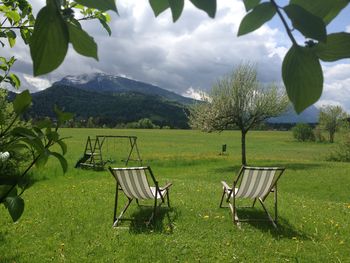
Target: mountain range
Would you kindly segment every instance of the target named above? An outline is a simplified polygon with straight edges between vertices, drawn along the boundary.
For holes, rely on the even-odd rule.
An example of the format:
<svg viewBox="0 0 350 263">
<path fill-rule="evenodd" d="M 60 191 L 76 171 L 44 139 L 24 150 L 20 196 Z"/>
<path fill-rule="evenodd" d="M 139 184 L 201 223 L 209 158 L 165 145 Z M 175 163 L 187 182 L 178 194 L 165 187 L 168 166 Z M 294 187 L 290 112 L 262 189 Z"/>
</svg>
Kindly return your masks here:
<svg viewBox="0 0 350 263">
<path fill-rule="evenodd" d="M 50 87 L 46 89 L 32 94 L 33 100 L 33 104 L 29 112 L 29 116 L 33 118 L 54 117 L 53 106 L 56 105 L 65 111 L 74 113 L 76 120 L 85 121 L 91 117 L 98 121 L 99 126 L 115 127 L 117 124 L 135 122 L 144 118 L 149 118 L 154 123 L 160 126 L 169 126 L 173 128 L 188 128 L 187 107 L 197 101 L 187 98 L 175 93 L 150 84 L 118 76 L 114 76 L 98 73 L 94 74 L 73 76 L 67 76 L 56 82 Z M 298 116 L 291 106 L 285 114 L 278 117 L 269 119 L 268 122 L 273 123 L 296 123 L 300 122 L 315 123 L 318 121 L 318 110 L 315 106 L 311 106 Z"/>
</svg>

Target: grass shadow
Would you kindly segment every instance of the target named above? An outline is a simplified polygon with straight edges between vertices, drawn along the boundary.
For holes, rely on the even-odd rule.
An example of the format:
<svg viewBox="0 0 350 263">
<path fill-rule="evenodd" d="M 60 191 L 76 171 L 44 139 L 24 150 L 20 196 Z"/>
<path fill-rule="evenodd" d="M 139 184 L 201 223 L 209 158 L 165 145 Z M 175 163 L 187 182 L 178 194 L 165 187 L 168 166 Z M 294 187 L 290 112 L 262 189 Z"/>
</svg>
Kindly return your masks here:
<svg viewBox="0 0 350 263">
<path fill-rule="evenodd" d="M 273 227 L 272 223 L 268 219 L 266 214 L 264 211 L 253 208 L 240 208 L 238 211 L 238 217 L 241 219 L 262 219 L 262 220 L 266 219 L 268 221 L 253 221 L 241 222 L 243 228 L 244 224 L 248 224 L 257 229 L 265 233 L 271 234 L 275 239 L 280 239 L 287 238 L 285 239 L 307 240 L 312 240 L 313 238 L 309 235 L 302 231 L 294 227 L 289 221 L 284 218 L 279 216 L 278 219 L 277 229 Z"/>
<path fill-rule="evenodd" d="M 288 163 L 283 165 L 281 165 L 287 168 L 285 169 L 292 170 L 303 170 L 314 169 L 322 166 L 322 164 L 312 163 Z"/>
<path fill-rule="evenodd" d="M 268 166 L 279 166 L 284 167 L 288 170 L 303 170 L 314 169 L 322 166 L 322 164 L 312 163 L 290 163 L 280 162 L 282 163 L 277 162 L 273 164 L 266 163 L 265 165 Z M 234 172 L 234 174 L 237 174 L 241 166 L 242 165 L 236 165 L 232 166 L 228 166 L 211 169 L 213 170 L 213 172 L 219 173 L 223 173 Z M 259 164 L 259 165 L 256 166 L 264 166 Z M 254 166 L 254 164 L 251 164 L 251 166 Z"/>
<path fill-rule="evenodd" d="M 232 166 L 228 166 L 211 169 L 214 171 L 212 172 L 219 173 L 223 173 L 234 172 L 232 173 L 237 174 L 239 170 L 241 167 L 241 165 L 236 165 Z"/>
<path fill-rule="evenodd" d="M 147 222 L 151 215 L 153 211 L 153 206 L 140 206 L 137 210 L 130 215 L 128 220 L 122 220 L 125 221 L 129 221 L 130 223 L 128 227 L 130 233 L 135 234 L 148 234 L 157 233 L 172 234 L 174 230 L 174 223 L 179 215 L 179 211 L 175 208 L 162 207 L 158 208 L 157 212 L 150 224 L 147 223 Z M 120 227 L 124 227 L 122 225 L 126 223 L 122 221 Z"/>
</svg>

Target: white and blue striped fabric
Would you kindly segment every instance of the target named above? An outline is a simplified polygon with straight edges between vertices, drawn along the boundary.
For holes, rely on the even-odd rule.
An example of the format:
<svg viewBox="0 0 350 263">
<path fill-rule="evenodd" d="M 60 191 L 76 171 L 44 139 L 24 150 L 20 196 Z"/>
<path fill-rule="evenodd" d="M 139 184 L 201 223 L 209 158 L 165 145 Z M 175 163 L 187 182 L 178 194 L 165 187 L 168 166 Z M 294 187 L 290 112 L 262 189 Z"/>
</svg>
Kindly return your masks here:
<svg viewBox="0 0 350 263">
<path fill-rule="evenodd" d="M 131 168 L 112 168 L 113 172 L 123 191 L 129 198 L 144 199 L 154 199 L 156 194 L 156 187 L 150 187 L 150 186 L 147 180 L 146 173 L 147 167 L 135 167 Z M 166 189 L 160 192 L 164 196 Z M 158 191 L 157 198 L 161 198 Z"/>
<path fill-rule="evenodd" d="M 238 189 L 234 189 L 237 191 L 235 196 L 242 198 L 257 198 L 261 197 L 262 198 L 266 196 L 275 182 L 277 178 L 275 178 L 279 168 L 261 168 L 263 167 L 255 168 L 245 167 L 243 173 L 242 181 Z"/>
</svg>

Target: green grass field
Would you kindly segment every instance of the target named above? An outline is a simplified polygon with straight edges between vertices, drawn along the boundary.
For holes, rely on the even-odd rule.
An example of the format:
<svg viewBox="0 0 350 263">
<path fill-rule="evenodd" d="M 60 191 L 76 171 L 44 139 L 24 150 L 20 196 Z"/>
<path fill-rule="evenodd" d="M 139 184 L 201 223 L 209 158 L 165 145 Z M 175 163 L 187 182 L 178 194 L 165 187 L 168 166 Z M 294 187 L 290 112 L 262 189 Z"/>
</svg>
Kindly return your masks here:
<svg viewBox="0 0 350 263">
<path fill-rule="evenodd" d="M 249 132 L 247 139 L 247 157 L 249 165 L 286 166 L 286 171 L 279 182 L 279 227 L 276 231 L 270 223 L 242 223 L 241 230 L 233 225 L 229 209 L 218 208 L 221 195 L 221 180 L 231 181 L 240 167 L 240 135 L 237 131 L 210 134 L 187 130 L 122 130 L 94 129 L 62 129 L 62 135 L 67 136 L 69 171 L 63 175 L 57 160 L 50 160 L 46 167 L 33 171 L 37 182 L 23 194 L 26 204 L 22 218 L 15 225 L 4 208 L 0 207 L 0 262 L 283 262 L 350 262 L 350 163 L 324 162 L 326 156 L 337 146 L 326 143 L 302 143 L 294 141 L 290 132 Z M 144 225 L 142 219 L 150 213 L 149 209 L 140 210 L 134 203 L 125 216 L 137 218 L 136 222 L 123 222 L 120 228 L 112 228 L 112 223 L 115 187 L 115 180 L 107 170 L 99 172 L 72 168 L 83 152 L 87 136 L 98 134 L 121 135 L 138 135 L 138 144 L 144 165 L 150 165 L 161 184 L 171 180 L 173 184 L 170 194 L 172 209 L 163 207 L 160 211 L 158 220 L 151 226 Z M 125 157 L 127 143 L 110 143 L 108 151 L 117 153 L 114 158 L 118 160 Z M 239 210 L 241 216 L 251 214 L 265 216 L 259 204 L 254 212 Z M 221 144 L 228 144 L 228 155 L 220 156 Z"/>
</svg>

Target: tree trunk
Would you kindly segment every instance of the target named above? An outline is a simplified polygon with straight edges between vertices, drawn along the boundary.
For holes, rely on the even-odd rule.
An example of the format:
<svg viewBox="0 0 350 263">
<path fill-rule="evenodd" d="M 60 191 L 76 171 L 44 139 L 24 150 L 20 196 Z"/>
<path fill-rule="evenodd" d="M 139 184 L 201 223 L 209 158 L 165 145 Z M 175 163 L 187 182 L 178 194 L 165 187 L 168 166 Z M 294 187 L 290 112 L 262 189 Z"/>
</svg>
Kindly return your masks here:
<svg viewBox="0 0 350 263">
<path fill-rule="evenodd" d="M 245 141 L 246 135 L 246 131 L 242 130 L 241 133 L 241 149 L 242 161 L 242 165 L 246 165 L 247 164 L 246 161 L 246 145 Z"/>
<path fill-rule="evenodd" d="M 331 131 L 330 130 L 329 137 L 330 143 L 333 143 L 334 141 L 334 136 L 335 132 Z"/>
</svg>

